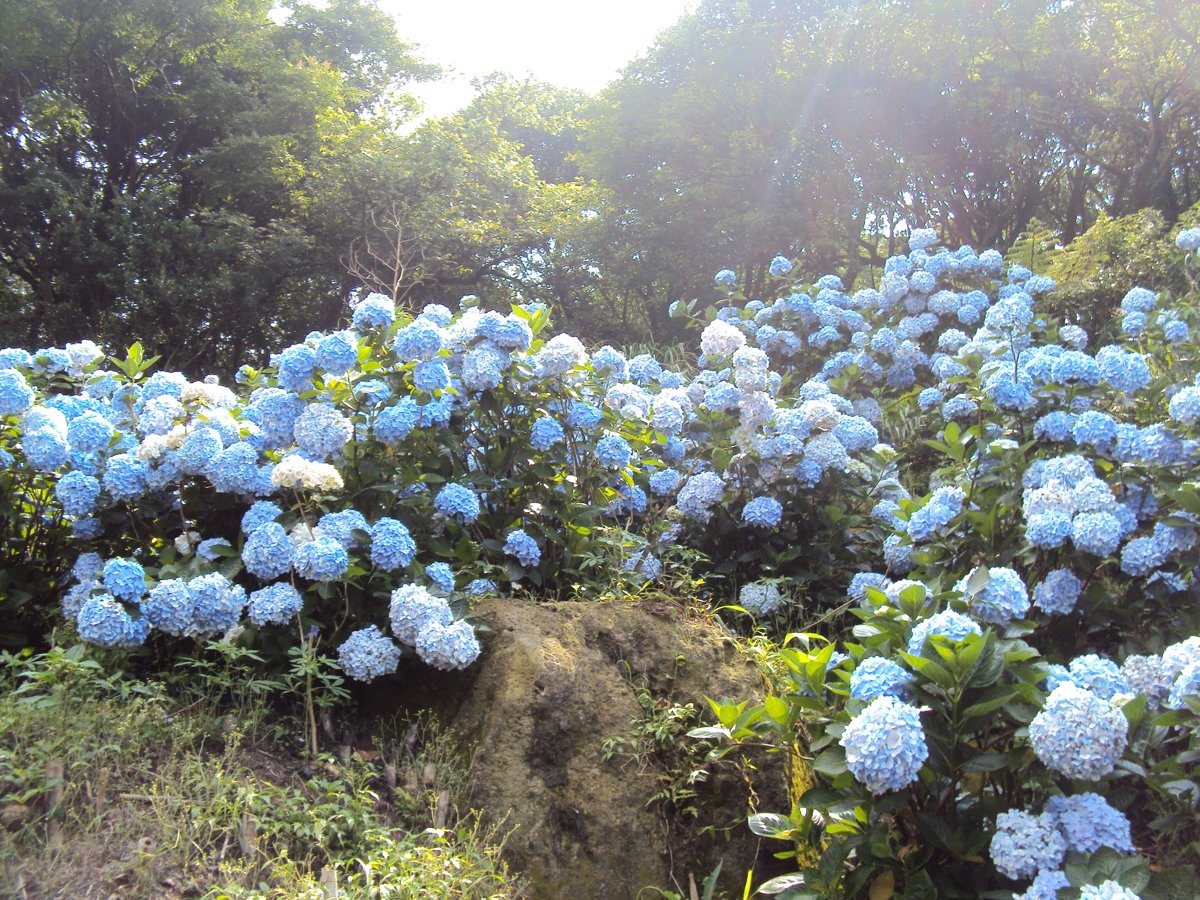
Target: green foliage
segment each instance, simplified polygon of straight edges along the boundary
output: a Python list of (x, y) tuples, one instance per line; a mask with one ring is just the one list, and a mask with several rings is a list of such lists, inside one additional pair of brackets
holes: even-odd
[[(275, 715), (256, 698), (234, 708), (191, 703), (181, 707), (156, 685), (138, 683), (106, 671), (81, 645), (36, 656), (4, 657), (0, 676), (0, 805), (12, 830), (0, 831), (0, 892), (13, 896), (80, 895), (103, 884), (125, 896), (150, 896), (162, 891), (164, 881), (207, 898), (325, 898), (325, 885), (334, 878), (347, 896), (422, 896), (452, 898), (505, 898), (519, 891), (497, 856), (503, 840), (468, 814), (458, 819), (448, 805), (434, 816), (433, 806), (384, 802), (377, 764), (320, 758), (311, 770), (288, 773), (295, 765), (275, 746), (246, 740), (240, 726)], [(431, 790), (454, 789), (447, 802), (453, 805), (463, 784), (464, 761), (449, 736), (427, 723), (409, 730), (416, 738), (402, 762), (431, 774)], [(401, 761), (390, 747), (388, 759)]]

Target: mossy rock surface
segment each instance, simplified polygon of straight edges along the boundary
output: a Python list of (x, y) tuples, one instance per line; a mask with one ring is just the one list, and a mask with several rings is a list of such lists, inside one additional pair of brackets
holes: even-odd
[(668, 804), (650, 799), (663, 787), (668, 758), (636, 759), (630, 753), (603, 760), (603, 742), (618, 736), (632, 741), (631, 721), (644, 715), (637, 688), (644, 685), (655, 698), (678, 704), (694, 703), (707, 724), (712, 718), (704, 699), (760, 699), (765, 687), (759, 672), (717, 623), (666, 603), (580, 602), (545, 604), (493, 599), (480, 605), (471, 615), (491, 628), (469, 683), (459, 683), (461, 704), (451, 718), (456, 730), (476, 747), (470, 803), (510, 833), (505, 850), (510, 863), (532, 884), (531, 896), (541, 898), (632, 898), (649, 885), (687, 893), (689, 873), (699, 883), (723, 859), (723, 886), (740, 895), (748, 869), (757, 866), (761, 878), (780, 870), (770, 854), (785, 847), (754, 837), (744, 824), (755, 794), (762, 811), (787, 809), (782, 754), (762, 755), (740, 771), (729, 765), (707, 765), (708, 779), (697, 786), (699, 817), (682, 816)]

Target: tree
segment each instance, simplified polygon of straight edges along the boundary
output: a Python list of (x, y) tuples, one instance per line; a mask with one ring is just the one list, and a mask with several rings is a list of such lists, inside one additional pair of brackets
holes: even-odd
[(167, 364), (197, 371), (229, 369), (249, 354), (260, 354), (338, 309), (344, 278), (334, 249), (320, 243), (302, 220), (309, 171), (325, 120), (381, 110), (404, 81), (431, 74), (384, 23), (383, 13), (355, 0), (336, 0), (323, 10), (295, 3), (282, 25), (272, 21), (267, 0), (182, 0), (13, 0), (0, 11), (0, 323), (18, 342), (36, 345), (91, 338), (116, 345), (140, 337), (152, 342)]

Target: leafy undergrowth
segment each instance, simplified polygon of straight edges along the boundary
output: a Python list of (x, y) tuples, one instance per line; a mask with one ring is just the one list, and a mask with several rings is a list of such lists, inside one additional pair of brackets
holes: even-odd
[(461, 815), (468, 765), (452, 741), (428, 721), (398, 722), (382, 730), (370, 749), (328, 742), (337, 751), (310, 762), (293, 750), (304, 725), (249, 695), (219, 703), (203, 698), (184, 704), (161, 684), (138, 682), (105, 672), (78, 647), (33, 657), (4, 657), (0, 673), (0, 896), (20, 898), (314, 898), (339, 897), (506, 898), (520, 896), (520, 888), (498, 856), (504, 836), (483, 828), (472, 815)]

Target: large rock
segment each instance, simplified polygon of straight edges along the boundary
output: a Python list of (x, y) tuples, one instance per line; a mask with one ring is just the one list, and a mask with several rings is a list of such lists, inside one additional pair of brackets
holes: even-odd
[[(459, 684), (461, 704), (452, 719), (459, 733), (476, 745), (471, 804), (511, 833), (505, 847), (510, 864), (527, 879), (536, 898), (634, 898), (642, 887), (657, 886), (687, 894), (689, 873), (698, 883), (723, 859), (723, 884), (740, 892), (748, 869), (757, 865), (764, 876), (779, 871), (770, 854), (785, 847), (774, 842), (762, 847), (744, 824), (750, 805), (747, 773), (764, 810), (786, 810), (782, 762), (777, 754), (758, 759), (757, 771), (739, 772), (726, 765), (707, 766), (708, 779), (697, 785), (698, 800), (675, 805), (650, 799), (687, 767), (681, 751), (626, 753), (602, 760), (604, 741), (623, 736), (628, 751), (640, 748), (630, 721), (647, 721), (637, 688), (647, 688), (660, 705), (694, 703), (707, 722), (712, 718), (704, 698), (743, 700), (762, 697), (762, 677), (717, 624), (668, 604), (570, 602), (552, 605), (490, 600), (472, 613), (491, 628), (469, 682)], [(679, 811), (690, 804), (700, 811), (695, 819)]]

